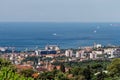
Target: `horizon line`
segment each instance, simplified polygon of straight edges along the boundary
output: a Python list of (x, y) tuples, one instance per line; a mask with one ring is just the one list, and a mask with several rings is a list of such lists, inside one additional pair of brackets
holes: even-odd
[(61, 22), (57, 21), (59, 22), (51, 21), (0, 21), (0, 23), (120, 23), (120, 22), (79, 22), (71, 21), (65, 22)]

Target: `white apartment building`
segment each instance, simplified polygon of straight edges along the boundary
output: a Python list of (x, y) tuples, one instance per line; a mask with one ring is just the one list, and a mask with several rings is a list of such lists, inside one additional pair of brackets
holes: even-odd
[(68, 57), (72, 57), (73, 55), (73, 50), (66, 50), (65, 52), (65, 56)]
[(80, 50), (82, 51), (77, 51), (76, 53), (76, 57), (79, 58), (85, 58), (85, 55), (84, 50)]

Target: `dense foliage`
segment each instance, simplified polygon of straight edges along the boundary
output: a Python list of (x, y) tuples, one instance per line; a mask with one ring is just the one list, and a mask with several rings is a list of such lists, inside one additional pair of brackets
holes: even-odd
[[(119, 80), (120, 78), (120, 59), (113, 59), (113, 61), (112, 62), (108, 60), (98, 60), (94, 61), (90, 60), (92, 61), (76, 62), (69, 62), (64, 63), (61, 65), (61, 63), (58, 63), (55, 65), (59, 65), (59, 64), (62, 66), (62, 70), (61, 68), (60, 71), (55, 69), (53, 71), (49, 72), (48, 72), (43, 73), (39, 74), (43, 76), (39, 76), (39, 79), (43, 79), (43, 80), (47, 79), (60, 80)], [(64, 70), (63, 66), (68, 67), (69, 67), (69, 69), (67, 72), (61, 71)]]
[(12, 64), (8, 61), (0, 58), (0, 80), (33, 80), (32, 78), (21, 76), (23, 75), (17, 74), (16, 70)]
[(24, 70), (19, 73), (19, 74), (17, 73), (15, 68), (14, 67), (11, 63), (11, 62), (8, 61), (3, 59), (0, 59), (0, 80), (120, 80), (120, 58), (116, 58), (118, 59), (113, 59), (112, 61), (104, 60), (88, 61), (80, 62), (73, 62), (57, 63), (60, 64), (60, 70), (57, 70), (56, 66), (52, 71), (50, 71), (39, 73), (38, 77), (34, 78), (35, 79), (31, 78), (30, 78), (33, 73), (34, 73), (33, 70)]

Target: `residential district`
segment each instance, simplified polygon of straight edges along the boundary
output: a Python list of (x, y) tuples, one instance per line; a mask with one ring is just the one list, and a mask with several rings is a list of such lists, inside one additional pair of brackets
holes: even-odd
[[(1, 47), (0, 50), (0, 57), (5, 59), (6, 60), (12, 61), (11, 62), (17, 69), (19, 73), (22, 70), (30, 69), (34, 70), (38, 72), (37, 74), (39, 74), (46, 71), (52, 71), (55, 67), (58, 70), (60, 70), (60, 64), (58, 63), (63, 63), (72, 62), (70, 63), (78, 62), (82, 62), (90, 60), (94, 61), (95, 60), (110, 60), (115, 58), (119, 58), (120, 56), (120, 47), (116, 46), (102, 46), (101, 44), (96, 44), (95, 42), (93, 46), (80, 47), (77, 49), (59, 49), (61, 48), (57, 45), (49, 45), (45, 46), (45, 49), (38, 49), (30, 51), (16, 51), (12, 49), (10, 50), (9, 51), (7, 47)], [(69, 68), (71, 67), (65, 67), (65, 72), (69, 71)], [(36, 77), (36, 75), (34, 74), (31, 76)]]

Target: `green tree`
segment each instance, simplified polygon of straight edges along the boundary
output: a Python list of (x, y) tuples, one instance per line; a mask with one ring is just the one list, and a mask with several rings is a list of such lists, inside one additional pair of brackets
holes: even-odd
[(34, 79), (27, 77), (29, 78), (27, 78), (16, 73), (16, 71), (14, 67), (10, 62), (3, 59), (0, 59), (0, 66), (1, 64), (0, 71), (0, 80), (32, 80)]
[(71, 69), (71, 73), (75, 76), (80, 75), (83, 73), (83, 69), (80, 67), (75, 67)]
[(111, 77), (115, 76), (120, 78), (120, 58), (116, 58), (118, 59), (113, 59), (113, 60), (109, 66), (107, 67), (109, 68), (107, 68)]
[(65, 72), (65, 67), (61, 62), (60, 67), (60, 71)]
[(92, 72), (90, 66), (88, 64), (87, 69), (86, 67), (83, 71), (83, 75), (84, 75), (86, 80), (91, 80), (92, 78)]
[(101, 70), (100, 73), (96, 76), (96, 80), (104, 80), (107, 75), (103, 72)]
[(20, 71), (20, 74), (25, 76), (26, 77), (31, 77), (34, 72), (32, 69), (26, 69), (28, 70), (24, 70)]
[(55, 80), (68, 80), (67, 75), (62, 72), (60, 72), (55, 76)]

